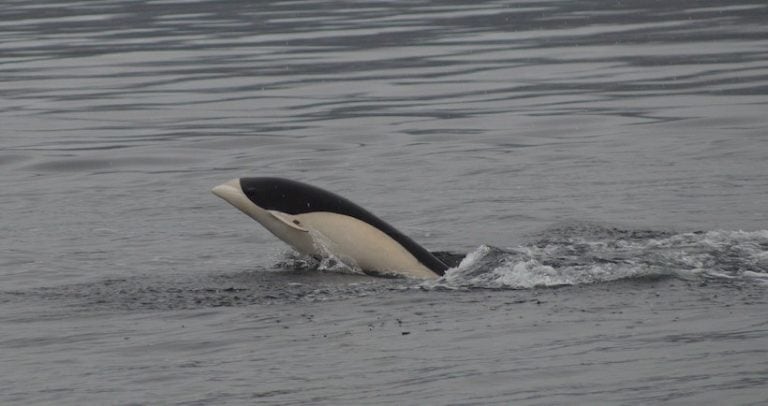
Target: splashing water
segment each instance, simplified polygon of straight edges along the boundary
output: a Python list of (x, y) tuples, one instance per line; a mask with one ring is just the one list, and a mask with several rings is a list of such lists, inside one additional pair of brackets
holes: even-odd
[(506, 250), (486, 245), (482, 245), (466, 256), (457, 267), (449, 269), (443, 277), (434, 282), (428, 283), (428, 287), (451, 287), (504, 288), (519, 289), (608, 282), (621, 279), (674, 277), (686, 279), (748, 279), (768, 284), (768, 230), (750, 232), (738, 231), (713, 231), (675, 234), (661, 232), (616, 230), (591, 226), (588, 235), (573, 235), (585, 230), (571, 227), (557, 231), (533, 243)]
[(230, 273), (152, 275), (107, 280), (24, 291), (0, 291), (0, 303), (32, 299), (64, 300), (90, 308), (137, 309), (173, 309), (306, 302), (310, 303), (410, 290), (501, 289), (522, 289), (603, 283), (621, 280), (657, 280), (661, 278), (673, 278), (704, 282), (717, 280), (727, 284), (744, 284), (768, 286), (768, 230), (750, 232), (736, 231), (713, 231), (676, 234), (656, 231), (624, 230), (586, 224), (547, 230), (531, 242), (509, 249), (482, 245), (466, 255), (443, 252), (435, 254), (453, 265), (442, 278), (432, 281), (372, 278), (362, 274), (360, 270), (334, 257), (320, 259), (302, 255), (292, 251), (283, 252), (271, 268), (257, 268)]
[(337, 273), (343, 274), (364, 275), (366, 274), (356, 265), (331, 254), (321, 257), (315, 257), (300, 254), (294, 251), (286, 251), (278, 262), (273, 265), (273, 269), (278, 269), (298, 271), (304, 271), (308, 270), (313, 271)]

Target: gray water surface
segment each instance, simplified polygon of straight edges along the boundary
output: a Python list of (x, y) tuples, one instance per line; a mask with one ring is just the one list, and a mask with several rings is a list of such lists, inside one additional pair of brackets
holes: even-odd
[[(0, 11), (0, 403), (6, 404), (764, 404), (768, 399), (768, 68), (768, 6), (762, 1), (523, 1), (499, 2), (145, 1), (6, 1)], [(318, 185), (359, 203), (431, 250), (455, 253), (462, 262), (434, 282), (371, 278), (336, 264), (299, 257), (265, 230), (208, 192), (212, 186), (239, 176), (280, 176)]]

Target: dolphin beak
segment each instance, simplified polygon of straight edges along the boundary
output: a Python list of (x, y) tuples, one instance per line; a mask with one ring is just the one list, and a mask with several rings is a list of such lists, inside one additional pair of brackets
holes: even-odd
[(259, 215), (263, 210), (250, 201), (242, 189), (240, 179), (236, 178), (214, 187), (211, 191), (214, 194), (219, 197), (257, 221), (261, 222)]
[(235, 200), (239, 198), (244, 196), (244, 194), (241, 187), (239, 178), (236, 178), (229, 181), (214, 187), (211, 191), (217, 196), (233, 204)]

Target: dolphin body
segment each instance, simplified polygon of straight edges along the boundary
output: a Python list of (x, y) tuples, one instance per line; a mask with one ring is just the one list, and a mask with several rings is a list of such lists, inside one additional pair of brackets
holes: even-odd
[(246, 177), (234, 179), (213, 188), (212, 192), (225, 200), (258, 222), (273, 234), (302, 254), (320, 257), (334, 257), (369, 274), (380, 275), (396, 275), (421, 279), (435, 279), (444, 274), (448, 266), (434, 255), (390, 225), (356, 204), (340, 196), (314, 186), (291, 180), (272, 177)]

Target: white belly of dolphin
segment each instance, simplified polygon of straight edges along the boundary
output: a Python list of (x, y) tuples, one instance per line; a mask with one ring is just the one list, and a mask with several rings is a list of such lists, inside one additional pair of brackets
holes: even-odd
[[(364, 270), (390, 274), (399, 274), (414, 278), (427, 279), (432, 279), (438, 276), (421, 263), (401, 245), (386, 234), (364, 222), (352, 217), (340, 214), (327, 212), (312, 212), (292, 216), (300, 221), (302, 226), (308, 229), (319, 255), (332, 255), (347, 263), (354, 265)], [(285, 242), (295, 246), (290, 240)]]

